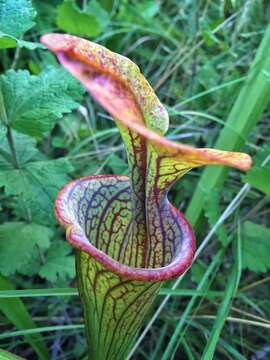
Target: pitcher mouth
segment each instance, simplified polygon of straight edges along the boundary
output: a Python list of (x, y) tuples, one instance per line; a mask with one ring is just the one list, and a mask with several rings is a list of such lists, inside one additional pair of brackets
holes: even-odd
[(96, 180), (108, 178), (112, 178), (121, 181), (127, 181), (129, 177), (114, 175), (98, 175), (83, 177), (68, 183), (60, 190), (55, 200), (55, 214), (58, 222), (66, 228), (66, 237), (69, 243), (74, 247), (88, 254), (94, 258), (106, 268), (124, 278), (141, 281), (163, 281), (175, 278), (183, 273), (191, 265), (195, 251), (195, 237), (191, 227), (188, 222), (179, 210), (170, 205), (181, 223), (182, 238), (181, 241), (181, 249), (169, 264), (163, 267), (149, 268), (134, 267), (126, 265), (114, 259), (103, 251), (94, 246), (89, 240), (82, 226), (73, 218), (68, 208), (68, 199), (70, 194), (74, 188), (86, 183)]

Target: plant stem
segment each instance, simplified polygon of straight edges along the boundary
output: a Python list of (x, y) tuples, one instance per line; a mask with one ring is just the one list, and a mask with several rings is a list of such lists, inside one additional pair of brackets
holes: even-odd
[(7, 129), (7, 139), (10, 149), (12, 157), (13, 164), (16, 169), (19, 169), (19, 165), (16, 152), (14, 138), (13, 140), (12, 130), (10, 126), (8, 124)]
[(0, 84), (0, 121), (2, 121), (6, 127), (7, 125), (8, 127), (8, 120), (4, 104), (4, 102), (1, 86)]
[[(21, 51), (21, 48), (19, 47), (17, 47), (15, 51), (15, 52), (13, 60), (11, 67), (11, 69), (15, 69), (17, 65), (17, 63), (19, 59)], [(20, 40), (24, 39), (22, 38), (24, 37), (20, 36)]]
[(82, 10), (85, 11), (87, 6), (87, 0), (83, 0), (82, 3)]
[(0, 122), (1, 120), (6, 127), (7, 131), (6, 137), (7, 135), (7, 141), (9, 145), (10, 151), (12, 156), (12, 160), (13, 164), (16, 169), (19, 169), (19, 163), (17, 157), (14, 139), (13, 138), (11, 126), (10, 126), (5, 107), (4, 102), (1, 86), (0, 87)]

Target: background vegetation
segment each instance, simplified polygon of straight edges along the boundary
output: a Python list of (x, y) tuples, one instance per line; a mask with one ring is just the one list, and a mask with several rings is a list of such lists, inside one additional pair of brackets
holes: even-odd
[(170, 113), (171, 124), (168, 136), (172, 139), (200, 147), (216, 147), (232, 150), (242, 150), (252, 155), (255, 165), (247, 174), (216, 167), (202, 171), (194, 171), (182, 179), (170, 192), (171, 201), (184, 212), (195, 227), (199, 247), (198, 257), (191, 270), (175, 285), (168, 283), (161, 293), (153, 312), (146, 321), (146, 328), (134, 350), (133, 359), (270, 359), (270, 308), (269, 303), (270, 257), (270, 131), (268, 102), (270, 98), (270, 55), (269, 2), (261, 0), (159, 0), (128, 1), (122, 0), (60, 1), (0, 0), (0, 184), (0, 347), (29, 359), (85, 359), (86, 351), (81, 308), (76, 290), (73, 251), (64, 239), (64, 233), (56, 224), (53, 212), (53, 202), (58, 189), (72, 178), (99, 173), (127, 174), (126, 159), (119, 133), (108, 115), (87, 96), (81, 86), (58, 65), (54, 57), (38, 43), (40, 35), (47, 32), (68, 32), (94, 40), (130, 58), (139, 65)]

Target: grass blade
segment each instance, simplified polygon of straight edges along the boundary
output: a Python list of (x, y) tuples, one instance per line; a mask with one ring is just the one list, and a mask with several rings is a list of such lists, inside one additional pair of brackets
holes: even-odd
[[(266, 73), (270, 72), (270, 24), (266, 30), (262, 41), (259, 47), (255, 58), (252, 64), (242, 88), (235, 102), (224, 127), (219, 136), (214, 147), (231, 151), (237, 151), (241, 149), (252, 130), (261, 117), (270, 99), (270, 83)], [(209, 190), (221, 186), (224, 182), (228, 172), (227, 168), (219, 166), (220, 167), (209, 167), (204, 170), (187, 210), (186, 215), (192, 226), (197, 227), (202, 217), (204, 200), (205, 196)]]
[(242, 265), (241, 240), (240, 226), (238, 223), (238, 238), (236, 244), (235, 255), (236, 261), (232, 268), (226, 287), (224, 296), (220, 306), (211, 331), (209, 339), (206, 345), (202, 356), (202, 360), (209, 360), (213, 359), (216, 347), (220, 337), (221, 332), (226, 321), (229, 313), (232, 300), (236, 292), (240, 282)]
[[(166, 348), (162, 357), (162, 360), (166, 360), (171, 358), (172, 353), (175, 352), (178, 345), (177, 343), (179, 339), (180, 334), (187, 319), (191, 311), (195, 304), (197, 297), (196, 293), (190, 301), (180, 319), (174, 331)], [(214, 272), (220, 263), (222, 258), (224, 254), (224, 249), (222, 249), (214, 258), (209, 266), (196, 290), (196, 291), (201, 292), (206, 292), (208, 284), (209, 278)]]
[(22, 358), (15, 355), (11, 353), (4, 350), (0, 349), (0, 360), (23, 360)]
[[(0, 310), (9, 321), (22, 331), (27, 331), (24, 329), (35, 328), (36, 326), (24, 304), (19, 298), (15, 298), (13, 299), (0, 299)], [(28, 335), (24, 335), (26, 341), (30, 344), (41, 360), (49, 360), (50, 358), (49, 352), (47, 348), (43, 339), (40, 334), (30, 334)], [(0, 277), (0, 289), (5, 290), (14, 290), (13, 285), (8, 280), (1, 276)], [(1, 334), (0, 338), (4, 336), (6, 334)]]
[(209, 360), (213, 359), (216, 347), (223, 327), (226, 321), (227, 316), (229, 312), (232, 298), (236, 287), (237, 275), (237, 271), (236, 266), (233, 266), (225, 291), (225, 295), (221, 304), (219, 308), (218, 313), (211, 331), (210, 336), (205, 348), (202, 356), (202, 360)]
[(0, 290), (0, 299), (3, 298), (14, 298), (33, 297), (41, 297), (62, 296), (77, 296), (79, 291), (75, 288), (52, 288), (50, 289), (40, 289), (18, 290)]
[(84, 325), (82, 324), (72, 324), (68, 325), (57, 325), (55, 326), (37, 327), (29, 329), (14, 331), (7, 332), (3, 334), (0, 334), (0, 339), (13, 338), (11, 337), (18, 336), (24, 336), (26, 337), (35, 335), (36, 336), (43, 332), (57, 331), (70, 330), (75, 330), (84, 329)]
[[(75, 288), (52, 288), (50, 289), (40, 289), (18, 290), (0, 290), (0, 299), (9, 298), (19, 298), (30, 297), (28, 298), (37, 297), (42, 297), (65, 296), (78, 296), (78, 290)], [(169, 294), (172, 296), (192, 296), (196, 294), (196, 296), (217, 297), (222, 297), (224, 292), (220, 291), (198, 292), (197, 290), (187, 289), (178, 289), (162, 288), (159, 293), (159, 296), (165, 296)]]
[(159, 295), (166, 295), (171, 294), (169, 295), (177, 297), (180, 296), (189, 296), (204, 297), (211, 298), (222, 297), (224, 293), (221, 291), (199, 291), (197, 288), (196, 290), (190, 289), (178, 289), (162, 288), (159, 293)]

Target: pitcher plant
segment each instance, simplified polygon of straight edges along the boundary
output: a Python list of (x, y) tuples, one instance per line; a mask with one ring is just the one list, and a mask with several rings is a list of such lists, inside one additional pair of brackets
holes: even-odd
[(55, 202), (55, 211), (58, 222), (66, 228), (67, 241), (76, 249), (76, 269), (79, 292), (83, 307), (90, 360), (120, 360), (126, 358), (145, 318), (164, 281), (175, 278), (183, 273), (191, 265), (195, 250), (195, 238), (191, 227), (180, 211), (168, 202), (168, 191), (173, 184), (190, 170), (205, 165), (224, 165), (246, 170), (251, 166), (251, 159), (247, 154), (204, 148), (194, 148), (190, 146), (173, 142), (164, 137), (169, 125), (168, 113), (139, 69), (132, 61), (125, 57), (115, 53), (100, 45), (74, 36), (62, 34), (45, 34), (40, 41), (56, 54), (60, 63), (83, 84), (90, 94), (113, 118), (121, 134), (126, 149), (129, 167), (129, 177), (118, 175), (98, 175), (84, 177), (69, 183), (60, 191)]

